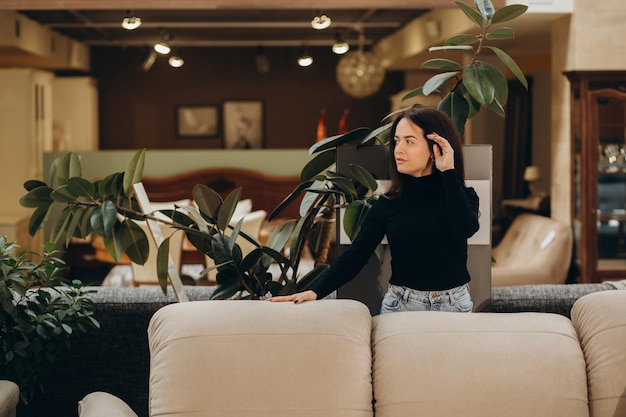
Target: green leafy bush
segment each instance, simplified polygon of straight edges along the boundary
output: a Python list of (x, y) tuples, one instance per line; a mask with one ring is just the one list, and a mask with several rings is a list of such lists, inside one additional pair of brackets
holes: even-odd
[(44, 254), (38, 264), (32, 260), (41, 257), (37, 254), (24, 251), (15, 256), (14, 252), (18, 247), (15, 243), (7, 241), (5, 236), (0, 238), (0, 353), (0, 378), (14, 381), (20, 388), (21, 401), (26, 404), (41, 389), (40, 382), (41, 378), (50, 368), (52, 364), (68, 353), (71, 342), (81, 334), (95, 328), (99, 328), (99, 323), (93, 316), (93, 302), (87, 295), (93, 291), (85, 289), (78, 280), (67, 284), (61, 273), (64, 268), (64, 262), (59, 258), (60, 252), (56, 250), (51, 242), (44, 246)]

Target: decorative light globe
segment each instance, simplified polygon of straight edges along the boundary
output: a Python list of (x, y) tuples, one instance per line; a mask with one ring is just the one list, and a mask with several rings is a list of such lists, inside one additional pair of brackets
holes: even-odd
[(364, 98), (372, 95), (379, 91), (385, 77), (385, 70), (382, 66), (378, 57), (372, 52), (367, 52), (359, 50), (354, 52), (350, 52), (344, 55), (340, 60), (336, 69), (336, 77), (339, 84), (343, 91), (355, 98)]

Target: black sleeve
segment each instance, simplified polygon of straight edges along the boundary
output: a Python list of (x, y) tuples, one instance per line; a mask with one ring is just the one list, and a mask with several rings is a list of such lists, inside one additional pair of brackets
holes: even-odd
[[(384, 207), (387, 201), (382, 197), (374, 203), (363, 222), (359, 233), (347, 250), (338, 257), (324, 276), (311, 288), (317, 295), (318, 300), (325, 297), (351, 280), (358, 274), (368, 261), (377, 246), (382, 240), (385, 234)], [(342, 227), (338, 223), (336, 227)]]
[(470, 187), (466, 187), (461, 183), (455, 170), (447, 170), (442, 173), (442, 177), (444, 185), (448, 214), (450, 231), (454, 234), (458, 234), (466, 238), (470, 237), (478, 231), (479, 227), (479, 198), (474, 189)]

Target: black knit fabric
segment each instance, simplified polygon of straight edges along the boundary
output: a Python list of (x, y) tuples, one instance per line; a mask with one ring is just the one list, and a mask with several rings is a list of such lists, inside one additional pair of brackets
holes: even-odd
[(467, 239), (478, 230), (478, 197), (473, 188), (462, 185), (455, 170), (449, 170), (442, 173), (437, 172), (428, 176), (411, 178), (407, 193), (401, 197), (391, 199), (382, 197), (374, 203), (363, 224), (360, 232), (348, 249), (333, 263), (331, 268), (321, 281), (313, 288), (319, 298), (323, 298), (356, 276), (367, 262), (377, 245), (386, 234), (390, 246), (392, 273), (390, 283), (418, 290), (431, 291), (448, 289), (470, 282), (470, 277), (467, 268)]

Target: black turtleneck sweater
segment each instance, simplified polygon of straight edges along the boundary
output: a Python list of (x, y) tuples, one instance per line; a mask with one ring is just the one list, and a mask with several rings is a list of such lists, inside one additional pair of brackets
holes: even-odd
[(473, 188), (462, 185), (455, 169), (422, 177), (410, 177), (408, 190), (399, 198), (380, 197), (373, 205), (362, 224), (360, 232), (350, 246), (333, 264), (329, 270), (312, 289), (320, 300), (355, 277), (367, 262), (378, 244), (386, 234), (390, 248), (392, 276), (389, 283), (423, 291), (433, 291), (450, 289), (470, 282), (470, 277), (467, 268), (467, 241), (479, 228), (478, 216), (479, 200)]

